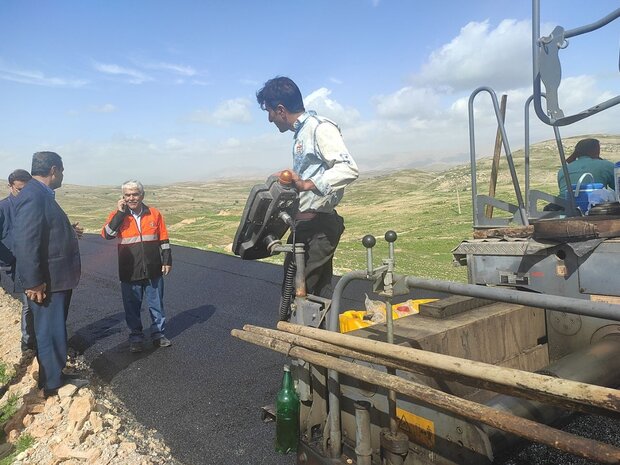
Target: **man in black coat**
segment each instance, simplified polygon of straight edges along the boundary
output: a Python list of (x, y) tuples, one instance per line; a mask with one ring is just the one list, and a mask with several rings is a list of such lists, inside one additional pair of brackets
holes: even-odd
[(62, 371), (66, 363), (67, 345), (66, 319), (73, 289), (77, 286), (80, 278), (81, 268), (77, 234), (65, 213), (55, 200), (54, 190), (62, 185), (64, 167), (61, 158), (56, 152), (38, 152), (33, 155), (31, 173), (33, 178), (15, 199), (15, 220), (13, 236), (13, 249), (16, 260), (16, 278), (19, 285), (24, 289), (33, 312), (39, 367), (39, 387), (44, 389), (45, 396), (54, 395), (59, 387), (68, 382)]
[(0, 269), (5, 270), (7, 274), (11, 279), (12, 283), (5, 287), (10, 293), (18, 293), (22, 304), (21, 327), (22, 332), (21, 347), (23, 352), (35, 348), (36, 344), (33, 317), (27, 298), (23, 292), (15, 282), (15, 258), (12, 251), (13, 247), (13, 241), (14, 205), (16, 197), (27, 183), (33, 178), (28, 171), (21, 169), (15, 169), (8, 177), (8, 185), (10, 192), (8, 196), (0, 201)]

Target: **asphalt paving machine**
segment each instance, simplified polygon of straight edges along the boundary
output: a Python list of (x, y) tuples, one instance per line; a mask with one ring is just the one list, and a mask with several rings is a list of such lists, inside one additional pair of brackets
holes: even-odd
[[(550, 445), (600, 463), (620, 463), (620, 448), (569, 435), (548, 426), (574, 411), (617, 417), (620, 412), (620, 297), (620, 210), (611, 205), (585, 217), (576, 206), (570, 185), (568, 199), (529, 189), (528, 137), (526, 128), (526, 188), (523, 196), (494, 91), (485, 87), (474, 90), (470, 98), (470, 144), (474, 239), (464, 241), (453, 250), (455, 262), (468, 268), (468, 285), (397, 274), (395, 266), (396, 231), (386, 231), (387, 257), (376, 267), (372, 256), (377, 239), (369, 235), (363, 238), (367, 269), (347, 273), (338, 280), (331, 301), (307, 295), (303, 275), (303, 244), (283, 244), (281, 238), (293, 224), (297, 195), (287, 179), (271, 178), (251, 191), (234, 241), (233, 252), (244, 259), (262, 258), (278, 253), (294, 253), (296, 267), (289, 278), (292, 297), (281, 306), (279, 330), (250, 328), (232, 331), (238, 337), (294, 357), (296, 386), (301, 402), (301, 432), (296, 463), (307, 465), (349, 464), (372, 465), (475, 465), (490, 464), (522, 438)], [(553, 128), (563, 169), (568, 174), (559, 129), (620, 102), (620, 96), (574, 115), (565, 116), (557, 97), (560, 73), (558, 54), (568, 38), (601, 27), (620, 16), (620, 8), (596, 23), (568, 31), (558, 26), (549, 37), (540, 37), (538, 0), (533, 0), (534, 95), (526, 102), (526, 116), (533, 101), (538, 117)], [(483, 91), (491, 96), (517, 200), (517, 205), (478, 193), (473, 101)], [(422, 305), (418, 314), (395, 319), (387, 310), (386, 322), (339, 334), (344, 289), (354, 281), (367, 281), (389, 310), (393, 304), (421, 291), (443, 292), (449, 297)], [(562, 210), (540, 211), (541, 200), (558, 204)], [(489, 205), (508, 214), (494, 218), (484, 215)]]

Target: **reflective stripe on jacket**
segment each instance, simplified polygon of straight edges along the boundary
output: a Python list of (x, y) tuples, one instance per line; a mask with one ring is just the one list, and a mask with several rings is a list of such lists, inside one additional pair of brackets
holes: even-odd
[(162, 276), (162, 265), (172, 265), (172, 260), (168, 234), (163, 217), (157, 209), (143, 205), (143, 210), (140, 218), (140, 229), (133, 215), (117, 210), (111, 212), (100, 234), (107, 239), (118, 239), (118, 260), (120, 281), (125, 282), (135, 281)]

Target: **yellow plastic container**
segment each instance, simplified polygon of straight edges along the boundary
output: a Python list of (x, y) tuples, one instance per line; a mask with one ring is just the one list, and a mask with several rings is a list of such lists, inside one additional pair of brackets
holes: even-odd
[[(376, 323), (369, 319), (364, 319), (368, 313), (367, 311), (353, 310), (348, 310), (339, 315), (340, 332), (345, 333), (376, 324)], [(420, 305), (426, 303), (435, 301), (438, 299), (411, 299), (401, 303), (392, 305), (392, 315), (393, 319), (401, 318), (399, 317), (418, 313)]]

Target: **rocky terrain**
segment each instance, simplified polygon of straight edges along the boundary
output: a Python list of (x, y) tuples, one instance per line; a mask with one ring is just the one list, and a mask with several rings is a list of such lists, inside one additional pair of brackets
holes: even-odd
[[(0, 362), (5, 366), (8, 380), (4, 384), (0, 383), (0, 465), (77, 465), (81, 464), (114, 465), (182, 465), (170, 456), (170, 451), (155, 430), (146, 430), (132, 419), (131, 415), (104, 385), (100, 385), (78, 355), (70, 354), (66, 371), (89, 380), (90, 385), (79, 388), (70, 384), (59, 389), (58, 395), (45, 399), (41, 390), (37, 389), (38, 363), (32, 353), (22, 354), (20, 344), (20, 302), (0, 289)], [(14, 412), (9, 419), (5, 412)]]

